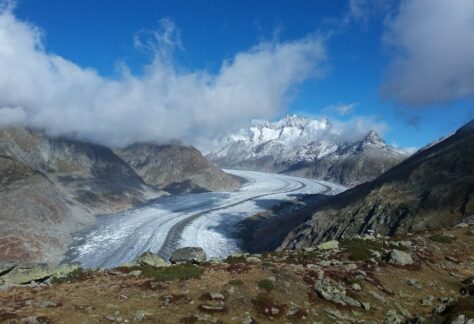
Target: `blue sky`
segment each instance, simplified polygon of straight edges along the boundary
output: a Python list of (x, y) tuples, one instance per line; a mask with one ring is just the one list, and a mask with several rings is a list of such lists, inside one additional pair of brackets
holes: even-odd
[[(427, 63), (416, 75), (426, 75), (427, 80), (439, 78), (429, 89), (419, 90), (434, 93), (445, 84), (468, 89), (453, 96), (405, 94), (407, 90), (395, 84), (405, 83), (415, 92), (420, 82), (409, 72), (397, 74), (399, 70), (418, 68), (409, 62), (430, 61), (418, 56), (425, 52), (416, 48), (416, 44), (408, 43), (407, 28), (416, 23), (403, 19), (424, 10), (400, 2), (390, 5), (383, 1), (315, 1), (173, 1), (51, 0), (45, 1), (19, 0), (13, 12), (17, 24), (27, 23), (40, 29), (45, 53), (58, 55), (83, 69), (93, 69), (102, 79), (111, 80), (123, 78), (120, 66), (124, 66), (137, 78), (147, 73), (145, 68), (157, 57), (155, 51), (136, 45), (135, 38), (163, 28), (163, 18), (172, 23), (174, 34), (171, 65), (179, 75), (202, 70), (211, 75), (218, 74), (225, 60), (232, 62), (238, 52), (245, 52), (261, 43), (273, 43), (286, 44), (310, 37), (317, 38), (324, 48), (324, 55), (315, 55), (321, 71), (304, 77), (302, 81), (292, 82), (285, 89), (284, 104), (277, 102), (281, 107), (255, 116), (275, 119), (287, 113), (294, 113), (317, 117), (325, 115), (345, 122), (359, 118), (370, 120), (368, 124), (384, 125), (386, 141), (406, 147), (419, 147), (452, 131), (474, 117), (472, 84), (461, 78), (455, 78), (443, 72), (429, 74), (437, 65)], [(415, 57), (400, 65), (397, 60), (405, 54), (404, 49)], [(386, 40), (388, 32), (394, 34), (401, 42), (394, 45)], [(471, 9), (467, 1), (455, 0), (451, 6), (467, 6), (464, 11)], [(349, 105), (354, 108), (342, 114), (335, 108), (340, 105)], [(206, 124), (194, 125), (190, 120), (189, 125), (190, 133)], [(467, 63), (459, 68), (473, 72), (474, 68)], [(397, 71), (394, 77), (388, 77), (390, 66)], [(14, 99), (3, 99), (13, 108)], [(467, 24), (466, 35), (474, 30)], [(391, 85), (388, 91), (381, 90), (387, 84)], [(434, 15), (442, 9), (432, 8)], [(468, 47), (464, 52), (470, 54), (472, 47)], [(428, 40), (425, 47), (433, 46)], [(159, 132), (149, 136), (160, 136)]]

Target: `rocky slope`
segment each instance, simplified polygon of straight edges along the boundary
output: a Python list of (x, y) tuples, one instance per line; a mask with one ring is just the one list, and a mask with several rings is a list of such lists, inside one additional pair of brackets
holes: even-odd
[(0, 148), (4, 153), (45, 174), (54, 182), (69, 193), (73, 199), (88, 206), (111, 211), (135, 204), (146, 199), (147, 192), (152, 191), (134, 171), (108, 148), (95, 144), (61, 138), (47, 136), (44, 132), (19, 128), (2, 128), (0, 132)]
[(474, 121), (471, 121), (451, 136), (436, 144), (425, 148), (371, 182), (359, 186), (326, 200), (307, 220), (288, 235), (280, 248), (291, 249), (312, 246), (321, 241), (334, 238), (348, 237), (371, 230), (384, 235), (391, 235), (445, 227), (464, 221), (474, 222)]
[(265, 121), (254, 121), (250, 127), (239, 131), (219, 141), (214, 150), (206, 155), (209, 159), (220, 167), (283, 173), (332, 181), (351, 186), (371, 180), (406, 158), (407, 154), (386, 144), (375, 131), (368, 130), (367, 136), (355, 142), (348, 142), (339, 131), (335, 129), (327, 119), (319, 121), (292, 115), (273, 123)]
[(92, 221), (91, 217), (85, 213), (76, 213), (78, 217), (74, 217), (75, 210), (66, 199), (62, 192), (58, 188), (46, 175), (9, 156), (0, 154), (0, 260), (19, 260), (40, 262), (41, 261), (50, 260), (54, 263), (59, 261), (62, 253), (66, 248), (69, 237), (68, 236), (80, 222), (87, 223)]
[(114, 211), (128, 208), (162, 193), (146, 185), (138, 175), (109, 149), (102, 146), (59, 138), (48, 137), (43, 132), (18, 128), (2, 128), (0, 132), (0, 182), (2, 186), (0, 190), (0, 260), (11, 259), (29, 261), (54, 263), (59, 261), (71, 240), (71, 233), (94, 222), (94, 214)]
[(157, 186), (171, 193), (213, 191), (228, 191), (233, 190), (239, 187), (240, 183), (237, 179), (221, 170), (216, 167), (203, 157), (201, 153), (195, 148), (181, 145), (160, 145), (148, 143), (137, 143), (124, 148), (115, 150), (116, 154), (118, 155), (127, 163), (149, 184)]
[(223, 260), (213, 260), (208, 263), (167, 265), (165, 261), (148, 254), (138, 260), (141, 264), (132, 264), (114, 269), (95, 271), (80, 270), (72, 266), (52, 269), (31, 265), (0, 264), (0, 321), (7, 323), (139, 323), (413, 323), (467, 323), (474, 318), (474, 231), (472, 226), (391, 238), (369, 236), (351, 240), (327, 242), (315, 248), (302, 251), (288, 251), (258, 255), (235, 255)]

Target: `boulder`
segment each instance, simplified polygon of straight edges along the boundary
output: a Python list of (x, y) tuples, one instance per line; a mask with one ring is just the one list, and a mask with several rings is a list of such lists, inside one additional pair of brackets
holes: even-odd
[(387, 262), (388, 262), (395, 265), (407, 265), (412, 264), (414, 263), (412, 258), (410, 254), (396, 249), (392, 249), (387, 255)]
[(173, 252), (170, 259), (170, 262), (174, 264), (179, 263), (193, 263), (198, 264), (206, 261), (208, 259), (207, 258), (206, 254), (202, 248), (198, 247), (184, 247), (186, 248), (181, 248)]
[(338, 249), (339, 247), (339, 242), (335, 240), (330, 240), (332, 241), (328, 241), (320, 244), (316, 247), (320, 250), (325, 250)]
[(164, 267), (168, 265), (167, 262), (158, 255), (152, 252), (148, 251), (144, 253), (139, 257), (138, 256), (137, 262), (141, 265), (148, 265), (154, 267)]

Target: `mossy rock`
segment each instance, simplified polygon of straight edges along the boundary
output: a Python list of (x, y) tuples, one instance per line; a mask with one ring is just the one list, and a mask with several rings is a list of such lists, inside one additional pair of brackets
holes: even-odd
[(76, 264), (67, 264), (54, 267), (49, 266), (46, 264), (24, 264), (16, 267), (7, 274), (1, 278), (11, 284), (25, 284), (29, 283), (33, 281), (38, 281), (40, 282), (48, 279), (52, 277), (60, 278), (65, 277), (70, 273), (74, 271), (80, 267)]
[(158, 255), (149, 251), (143, 253), (137, 260), (138, 263), (142, 265), (148, 265), (154, 267), (165, 267), (169, 265), (167, 262)]

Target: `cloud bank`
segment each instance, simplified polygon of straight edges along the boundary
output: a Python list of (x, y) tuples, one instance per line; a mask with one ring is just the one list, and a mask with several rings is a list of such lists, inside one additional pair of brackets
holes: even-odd
[(393, 51), (393, 56), (388, 71), (386, 80), (381, 89), (384, 96), (399, 103), (410, 106), (420, 106), (441, 103), (474, 96), (474, 0), (411, 0), (403, 2), (395, 16), (388, 20), (384, 41)]
[(120, 77), (114, 79), (104, 78), (95, 70), (82, 67), (58, 55), (49, 52), (44, 47), (41, 33), (36, 26), (19, 20), (14, 16), (11, 6), (1, 5), (0, 13), (0, 125), (12, 124), (43, 128), (53, 135), (67, 135), (108, 145), (119, 146), (138, 141), (165, 141), (178, 139), (195, 144), (202, 140), (223, 134), (230, 128), (246, 125), (254, 118), (272, 118), (284, 112), (287, 107), (291, 90), (305, 79), (322, 76), (326, 57), (324, 42), (317, 35), (287, 42), (263, 42), (223, 62), (218, 72), (213, 74), (205, 70), (182, 72), (174, 66), (173, 51), (182, 48), (178, 31), (170, 19), (162, 20), (157, 31), (139, 33), (135, 39), (135, 45), (152, 50), (154, 54), (153, 59), (144, 69), (143, 76), (132, 75), (124, 65)]

